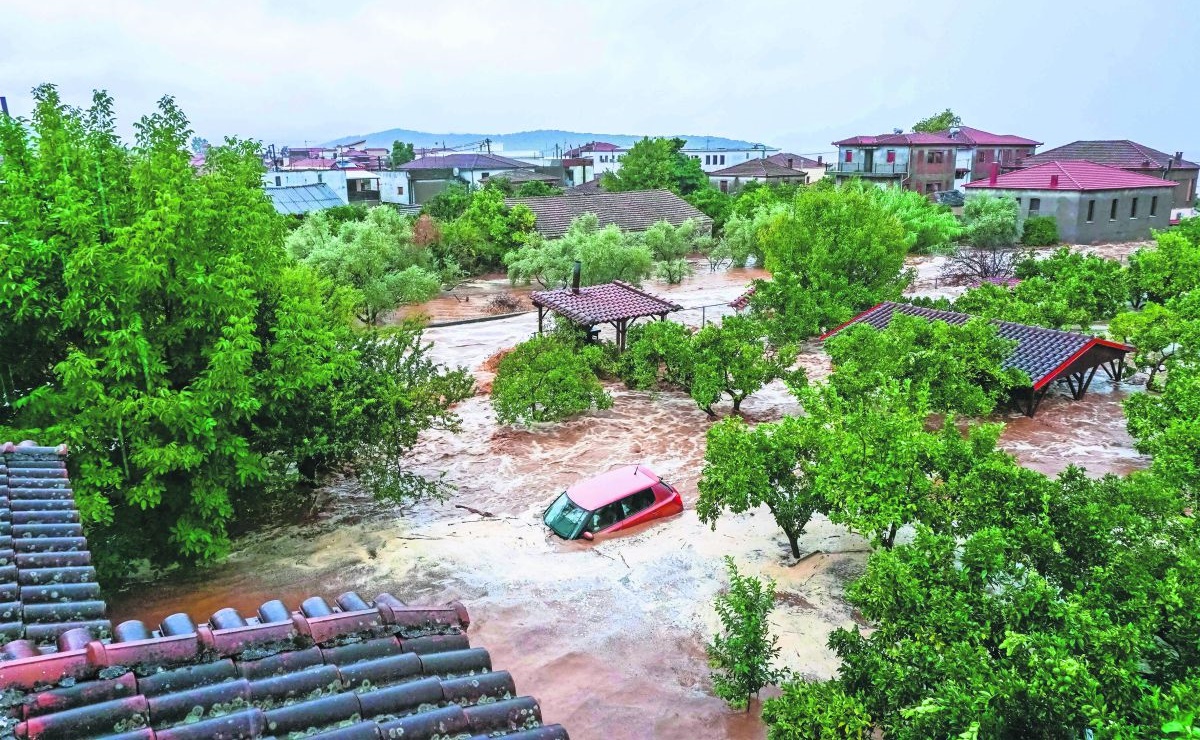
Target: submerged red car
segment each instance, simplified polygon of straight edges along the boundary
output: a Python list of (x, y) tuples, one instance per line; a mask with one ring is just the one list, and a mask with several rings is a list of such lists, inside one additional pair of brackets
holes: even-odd
[(683, 509), (682, 499), (677, 490), (659, 478), (653, 471), (642, 465), (634, 465), (619, 468), (573, 485), (560, 495), (544, 513), (543, 520), (562, 539), (592, 539), (596, 534), (617, 532), (651, 520), (681, 513)]

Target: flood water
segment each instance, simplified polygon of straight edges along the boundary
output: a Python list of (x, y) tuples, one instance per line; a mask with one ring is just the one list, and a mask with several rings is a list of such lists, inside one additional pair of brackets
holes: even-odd
[[(577, 740), (655, 738), (762, 738), (766, 734), (754, 711), (736, 714), (711, 696), (704, 647), (717, 626), (711, 600), (726, 581), (722, 557), (729, 554), (743, 571), (776, 579), (779, 598), (771, 620), (782, 649), (780, 664), (812, 679), (834, 675), (838, 662), (824, 644), (831, 629), (857, 624), (842, 590), (864, 567), (865, 541), (817, 516), (801, 539), (802, 560), (796, 564), (766, 510), (721, 519), (714, 529), (699, 522), (693, 508), (709, 420), (687, 396), (630, 391), (613, 384), (613, 409), (526, 431), (497, 425), (487, 397), (477, 395), (458, 406), (463, 429), (458, 433), (428, 432), (412, 455), (416, 471), (444, 475), (458, 489), (446, 504), (423, 504), (405, 511), (372, 500), (348, 480), (330, 486), (330, 503), (314, 522), (258, 532), (242, 540), (228, 561), (195, 575), (178, 575), (116, 595), (110, 601), (113, 620), (140, 618), (154, 624), (172, 612), (186, 611), (199, 621), (225, 605), (251, 613), (264, 601), (280, 597), (293, 609), (308, 595), (334, 596), (351, 588), (368, 597), (385, 590), (410, 603), (437, 603), (460, 598), (470, 610), (472, 643), (490, 649), (495, 666), (513, 672), (519, 692), (539, 698), (546, 722), (562, 722)], [(1075, 461), (1095, 474), (1130, 471), (1148, 463), (1132, 450), (1119, 405), (1128, 390), (1098, 380), (1082, 403), (1055, 394), (1046, 398), (1035, 418), (1007, 415), (1002, 444), (1030, 466), (1053, 474)], [(634, 462), (647, 465), (678, 487), (687, 507), (681, 516), (595, 543), (565, 543), (548, 536), (539, 515), (556, 494), (578, 479)], [(439, 361), (472, 368), (482, 385), (491, 380), (487, 359), (536, 332), (535, 313), (480, 323), (430, 328), (427, 333)], [(704, 311), (704, 320), (730, 312), (721, 306), (739, 295), (759, 270), (711, 272), (701, 263), (695, 275), (680, 286), (646, 285), (689, 308), (719, 304)], [(488, 294), (509, 289), (495, 279), (463, 291), (472, 301), (441, 298), (417, 309), (435, 320), (476, 317)], [(764, 422), (799, 410), (778, 382), (744, 402), (746, 417)], [(807, 344), (801, 361), (812, 378), (828, 373), (828, 361), (816, 343)], [(700, 311), (693, 308), (680, 317), (699, 325)]]

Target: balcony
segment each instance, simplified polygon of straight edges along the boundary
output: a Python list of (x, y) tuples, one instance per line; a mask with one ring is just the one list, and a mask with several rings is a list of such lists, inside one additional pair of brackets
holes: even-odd
[(885, 163), (855, 162), (842, 162), (837, 163), (834, 169), (836, 175), (867, 177), (891, 177), (908, 175), (908, 166), (906, 162)]

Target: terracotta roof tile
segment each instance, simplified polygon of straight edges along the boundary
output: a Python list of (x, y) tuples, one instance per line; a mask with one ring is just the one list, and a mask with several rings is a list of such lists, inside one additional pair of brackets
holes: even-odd
[(752, 177), (770, 179), (795, 178), (804, 176), (803, 172), (797, 169), (788, 167), (784, 164), (780, 164), (765, 158), (756, 158), (719, 170), (708, 172), (709, 177)]
[[(1088, 191), (1142, 188), (1173, 188), (1177, 183), (1115, 167), (1107, 166), (1086, 161), (1051, 161), (999, 175), (993, 185), (987, 177), (967, 183), (964, 187), (972, 189), (1018, 189), (1080, 191)], [(1051, 187), (1051, 177), (1057, 177), (1057, 187)]]
[(813, 168), (826, 167), (827, 163), (818, 161), (804, 156), (791, 153), (779, 153), (766, 158), (767, 160), (783, 166), (788, 167), (790, 159), (792, 169), (809, 169)]
[[(1165, 169), (1174, 156), (1129, 140), (1080, 140), (1024, 158), (1024, 165), (1034, 165), (1052, 161), (1075, 160), (1084, 160), (1104, 165), (1126, 169)], [(1173, 169), (1199, 169), (1200, 165), (1186, 160), (1172, 162)]]
[(595, 213), (601, 227), (613, 224), (626, 231), (643, 231), (659, 221), (667, 221), (677, 226), (690, 218), (697, 221), (704, 232), (711, 231), (712, 223), (710, 218), (686, 201), (668, 190), (639, 190), (613, 193), (602, 191), (568, 195), (504, 199), (507, 206), (522, 204), (530, 208), (537, 217), (535, 228), (543, 236), (550, 239), (561, 237), (577, 217), (586, 213)]
[(547, 291), (536, 291), (531, 294), (531, 299), (535, 306), (547, 308), (578, 323), (590, 326), (622, 319), (630, 319), (665, 314), (682, 309), (680, 305), (645, 292), (621, 281), (579, 288), (578, 293), (566, 288)]
[(1041, 145), (1041, 142), (1018, 136), (1006, 134), (995, 134), (967, 126), (959, 126), (953, 134), (949, 128), (937, 133), (948, 137), (962, 144), (973, 146), (997, 146), (1001, 147), (1012, 146), (1035, 147)]
[(868, 147), (881, 146), (898, 146), (931, 145), (957, 146), (959, 142), (943, 134), (933, 133), (914, 132), (909, 133), (857, 136), (833, 142), (837, 146), (864, 146)]

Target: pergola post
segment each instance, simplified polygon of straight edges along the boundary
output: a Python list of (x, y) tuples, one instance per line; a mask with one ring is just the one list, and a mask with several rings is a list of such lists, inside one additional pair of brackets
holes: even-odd
[(539, 336), (543, 334), (543, 324), (545, 309), (543, 306), (539, 305), (537, 306), (538, 314), (538, 334)]

